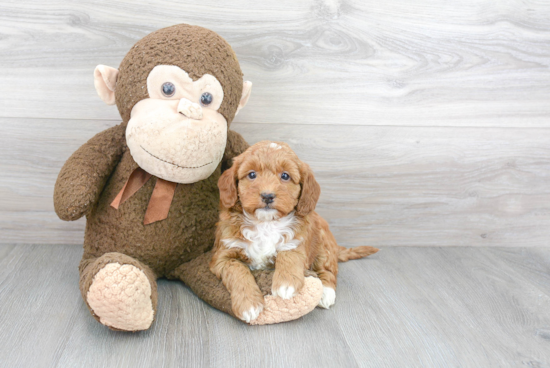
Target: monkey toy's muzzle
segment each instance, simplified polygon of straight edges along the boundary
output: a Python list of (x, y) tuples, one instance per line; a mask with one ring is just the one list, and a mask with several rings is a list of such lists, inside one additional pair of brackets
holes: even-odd
[(216, 168), (223, 157), (227, 136), (227, 120), (218, 112), (208, 108), (204, 108), (186, 98), (168, 100), (154, 99), (149, 98), (142, 100), (136, 104), (132, 110), (131, 117), (126, 130), (126, 139), (132, 157), (141, 168), (147, 172), (168, 181), (189, 184), (208, 178)]
[(201, 120), (203, 117), (203, 113), (202, 108), (199, 104), (191, 102), (191, 101), (185, 98), (181, 98), (179, 103), (177, 107), (177, 112), (191, 119), (197, 120)]

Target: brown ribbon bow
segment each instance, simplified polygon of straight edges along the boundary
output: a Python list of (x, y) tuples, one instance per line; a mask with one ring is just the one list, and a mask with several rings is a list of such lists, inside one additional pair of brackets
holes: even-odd
[[(144, 225), (163, 220), (167, 218), (171, 203), (174, 196), (175, 190), (177, 183), (172, 182), (159, 178), (158, 177), (148, 205), (144, 218)], [(124, 186), (114, 199), (111, 204), (112, 207), (118, 210), (119, 206), (133, 195), (144, 185), (148, 182), (152, 175), (146, 172), (142, 169), (138, 167), (132, 173)]]

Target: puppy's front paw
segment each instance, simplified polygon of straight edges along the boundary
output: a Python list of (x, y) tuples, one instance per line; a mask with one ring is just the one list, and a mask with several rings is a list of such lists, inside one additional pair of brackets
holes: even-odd
[(334, 305), (336, 296), (335, 294), (335, 290), (332, 288), (323, 286), (323, 293), (320, 301), (318, 305), (319, 306), (323, 308), (328, 309), (333, 305)]
[(257, 319), (260, 314), (263, 310), (263, 305), (257, 305), (259, 306), (252, 307), (248, 310), (243, 312), (241, 317), (240, 318), (244, 321), (248, 323)]
[(232, 309), (236, 316), (240, 319), (248, 323), (255, 320), (264, 309), (264, 297), (260, 294), (252, 297), (249, 296), (235, 297), (232, 294)]
[(296, 291), (294, 287), (289, 285), (285, 285), (281, 286), (277, 289), (273, 289), (272, 291), (272, 295), (281, 297), (283, 299), (289, 299), (295, 296), (296, 295)]
[(272, 295), (281, 297), (283, 299), (289, 299), (293, 297), (303, 288), (305, 279), (303, 274), (298, 276), (286, 275), (283, 273), (278, 273), (276, 272), (273, 277), (272, 290)]

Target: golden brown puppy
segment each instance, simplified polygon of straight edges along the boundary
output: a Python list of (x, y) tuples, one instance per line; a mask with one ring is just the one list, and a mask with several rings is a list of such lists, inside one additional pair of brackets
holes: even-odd
[(338, 245), (326, 221), (314, 211), (320, 192), (320, 187), (308, 165), (300, 161), (288, 145), (280, 142), (262, 141), (249, 148), (242, 154), (234, 159), (233, 166), (220, 177), (218, 184), (220, 190), (221, 210), (212, 260), (210, 266), (212, 271), (223, 283), (231, 294), (233, 312), (240, 318), (248, 322), (254, 320), (262, 310), (264, 298), (249, 269), (275, 268), (272, 286), (272, 293), (284, 299), (292, 298), (304, 285), (304, 270), (313, 270), (323, 283), (323, 294), (319, 307), (328, 308), (334, 304), (338, 262), (361, 258), (377, 252), (377, 248), (363, 246), (349, 249)]

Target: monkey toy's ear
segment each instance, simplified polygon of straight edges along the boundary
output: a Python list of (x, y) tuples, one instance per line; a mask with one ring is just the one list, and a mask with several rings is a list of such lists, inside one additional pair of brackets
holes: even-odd
[(108, 66), (102, 65), (98, 65), (94, 71), (94, 84), (97, 92), (100, 97), (106, 104), (111, 105), (115, 105), (115, 92), (116, 82), (118, 77), (119, 71), (116, 69)]
[(243, 85), (242, 96), (236, 111), (235, 115), (235, 117), (238, 113), (247, 103), (251, 93), (252, 83), (249, 81), (244, 81)]

